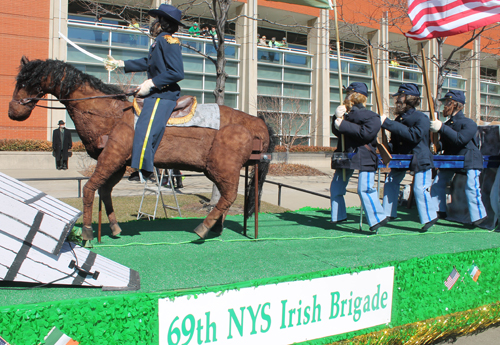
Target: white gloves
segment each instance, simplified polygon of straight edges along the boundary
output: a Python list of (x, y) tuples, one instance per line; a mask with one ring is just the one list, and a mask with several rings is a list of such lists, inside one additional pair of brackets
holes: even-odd
[(433, 132), (437, 132), (441, 129), (442, 125), (442, 122), (438, 120), (434, 120), (436, 121), (430, 121), (430, 130)]
[(383, 124), (387, 118), (387, 116), (383, 115), (380, 116), (381, 124), (382, 126)]
[(343, 120), (341, 119), (343, 118), (338, 118), (334, 121), (334, 125), (337, 130), (339, 130), (339, 128)]
[(145, 81), (139, 86), (139, 92), (138, 90), (137, 96), (143, 97), (149, 95), (151, 91), (152, 88), (155, 87), (154, 82), (153, 84), (152, 79), (149, 79)]
[(103, 60), (106, 70), (111, 71), (119, 67), (124, 67), (124, 61), (122, 60), (118, 60), (114, 59), (111, 55), (108, 55), (107, 59)]
[(345, 114), (347, 110), (345, 105), (342, 105), (338, 106), (335, 112), (336, 119), (337, 118), (342, 118), (344, 114)]

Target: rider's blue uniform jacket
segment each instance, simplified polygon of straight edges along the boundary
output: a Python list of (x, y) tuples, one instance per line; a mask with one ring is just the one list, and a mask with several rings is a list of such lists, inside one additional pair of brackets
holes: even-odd
[(441, 147), (445, 155), (464, 155), (464, 170), (472, 169), (483, 170), (483, 157), (478, 147), (478, 138), (476, 137), (477, 129), (477, 124), (471, 119), (465, 117), (462, 111), (460, 111), (444, 123), (439, 131)]
[(413, 108), (403, 114), (398, 116), (395, 120), (386, 119), (381, 127), (391, 132), (391, 141), (389, 144), (392, 154), (414, 154), (410, 163), (410, 170), (416, 172), (422, 171), (434, 168), (432, 154), (429, 148), (430, 137), (429, 133), (430, 125), (430, 120), (425, 114)]
[(176, 101), (180, 95), (180, 88), (177, 82), (181, 81), (184, 77), (184, 72), (180, 41), (166, 33), (161, 33), (156, 38), (155, 42), (151, 45), (148, 56), (143, 58), (124, 61), (125, 67), (125, 72), (142, 72), (147, 71), (148, 79), (151, 79), (156, 87), (152, 91), (146, 98), (159, 98), (172, 100)]

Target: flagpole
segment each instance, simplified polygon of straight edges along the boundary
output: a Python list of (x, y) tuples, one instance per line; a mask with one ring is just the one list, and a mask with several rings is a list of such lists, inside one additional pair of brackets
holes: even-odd
[[(343, 90), (342, 73), (341, 69), (342, 69), (341, 63), (340, 48), (340, 42), (338, 26), (337, 13), (337, 9), (336, 0), (333, 0), (334, 13), (334, 17), (336, 36), (336, 46), (337, 56), (338, 70), (339, 88), (339, 92), (340, 102), (342, 105), (343, 101)], [(342, 152), (344, 152), (345, 148), (345, 141), (344, 136), (345, 135), (341, 134), (341, 138)], [(346, 181), (346, 173), (345, 169), (342, 169), (343, 177), (343, 181)]]
[[(428, 103), (430, 114), (430, 120), (435, 122), (435, 113), (434, 102), (432, 96), (428, 74), (427, 63), (424, 48), (422, 43), (421, 46), (422, 68), (424, 83), (426, 90)], [(431, 141), (434, 147), (433, 153), (437, 153), (439, 144), (437, 134), (438, 133), (430, 132)]]

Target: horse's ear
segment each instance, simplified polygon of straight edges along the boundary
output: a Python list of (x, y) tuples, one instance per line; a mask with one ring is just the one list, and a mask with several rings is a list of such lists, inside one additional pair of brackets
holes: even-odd
[(28, 64), (29, 62), (29, 61), (27, 57), (23, 55), (21, 59), (21, 65), (23, 65), (23, 66)]

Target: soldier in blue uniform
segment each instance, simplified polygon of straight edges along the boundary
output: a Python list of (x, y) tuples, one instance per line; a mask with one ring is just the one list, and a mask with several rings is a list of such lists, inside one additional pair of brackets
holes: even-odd
[[(414, 182), (413, 193), (417, 206), (421, 223), (424, 224), (423, 231), (427, 230), (438, 221), (437, 208), (430, 195), (430, 188), (432, 181), (433, 156), (429, 148), (430, 128), (429, 118), (421, 112), (415, 109), (420, 103), (420, 92), (417, 85), (410, 83), (403, 83), (399, 88), (397, 93), (393, 95), (396, 107), (395, 112), (397, 116), (395, 120), (389, 120), (385, 115), (381, 117), (382, 128), (391, 131), (391, 140), (389, 144), (391, 152), (395, 154), (414, 154), (410, 163), (410, 170), (414, 175)], [(397, 218), (397, 208), (400, 185), (406, 173), (406, 169), (392, 169), (385, 182), (383, 205), (387, 215), (392, 219)]]
[[(357, 191), (371, 231), (376, 231), (390, 220), (386, 216), (379, 199), (377, 189), (373, 188), (378, 159), (376, 153), (376, 140), (380, 127), (380, 119), (379, 115), (365, 108), (368, 92), (366, 84), (358, 82), (354, 82), (346, 89), (347, 93), (344, 104), (338, 107), (335, 114), (336, 118), (332, 127), (333, 133), (339, 138), (344, 134), (345, 148), (340, 141), (336, 152), (355, 153), (351, 160), (332, 160), (332, 168), (337, 168), (331, 183), (331, 219), (332, 223), (344, 222), (347, 217), (344, 197), (349, 179), (355, 170), (359, 170), (358, 187)], [(346, 169), (346, 180), (343, 179), (342, 169)]]
[(161, 4), (157, 10), (149, 10), (148, 14), (157, 18), (156, 22), (152, 24), (152, 34), (154, 34), (154, 28), (159, 28), (155, 41), (150, 48), (148, 56), (143, 58), (124, 61), (111, 58), (105, 60), (106, 68), (111, 69), (118, 67), (124, 67), (125, 72), (140, 72), (147, 71), (148, 79), (141, 84), (137, 95), (145, 98), (144, 105), (136, 125), (133, 146), (131, 167), (140, 170), (146, 178), (153, 172), (154, 155), (164, 133), (166, 124), (173, 110), (180, 95), (180, 88), (177, 83), (184, 78), (184, 72), (180, 41), (172, 36), (178, 29), (179, 25), (185, 26), (180, 22), (182, 12), (171, 5)]
[[(440, 145), (445, 155), (464, 155), (464, 169), (458, 172), (467, 174), (467, 183), (465, 192), (472, 224), (476, 226), (486, 219), (487, 215), (482, 201), (479, 180), (479, 176), (483, 167), (483, 157), (478, 147), (479, 143), (476, 135), (477, 131), (477, 125), (473, 120), (465, 117), (462, 111), (465, 103), (465, 96), (463, 91), (457, 91), (451, 90), (440, 101), (445, 102), (444, 105), (443, 115), (450, 118), (443, 124), (440, 120), (431, 121), (430, 130), (440, 134)], [(439, 218), (446, 218), (446, 186), (451, 180), (457, 171), (450, 169), (440, 169), (432, 185), (431, 194), (439, 209), (438, 214)]]

